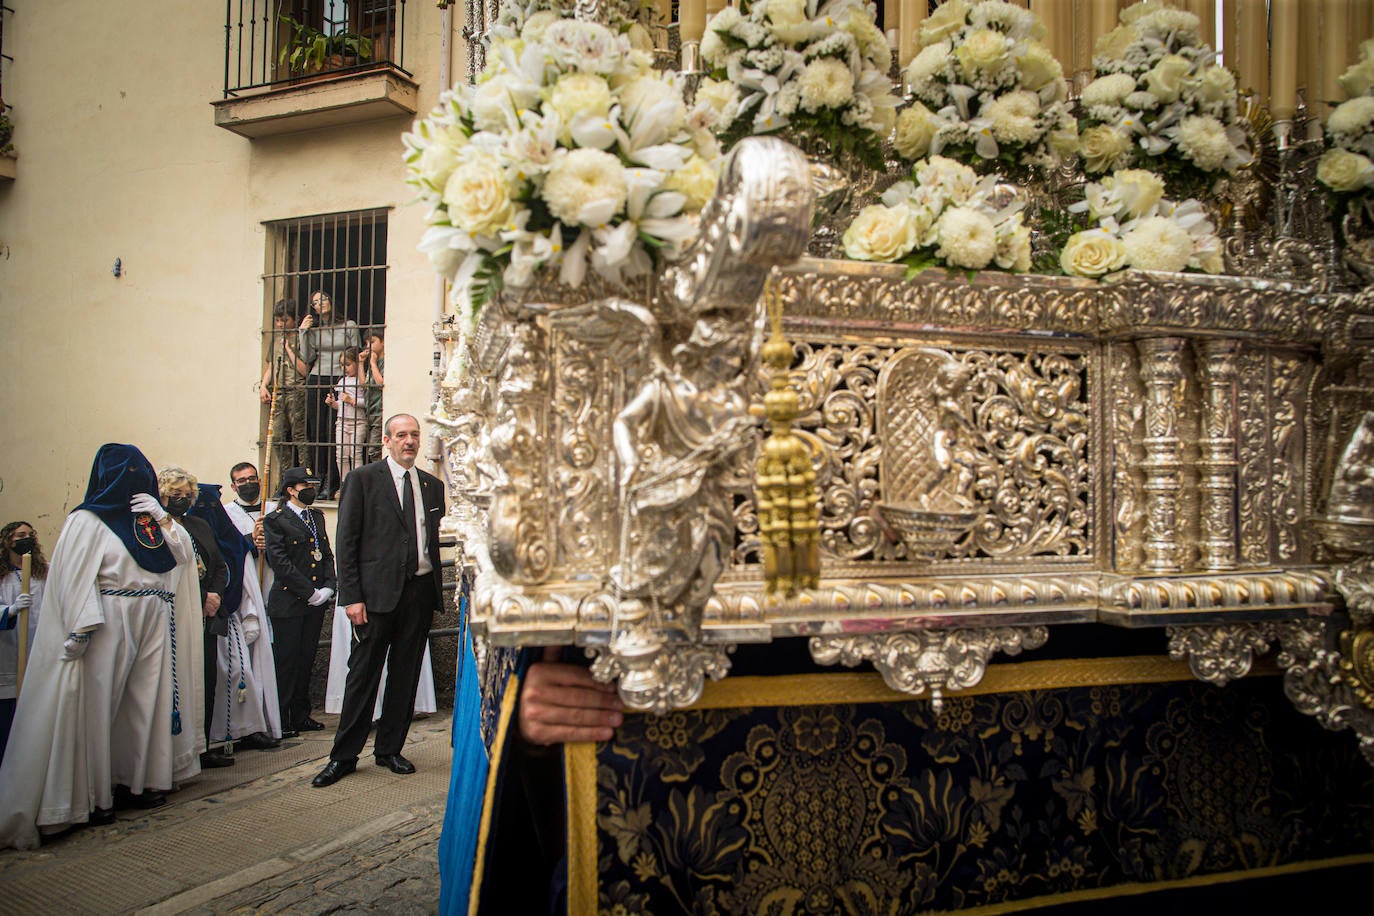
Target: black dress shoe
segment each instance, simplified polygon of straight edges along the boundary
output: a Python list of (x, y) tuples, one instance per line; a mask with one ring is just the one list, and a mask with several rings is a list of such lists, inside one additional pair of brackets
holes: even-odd
[(299, 734), (299, 731), (292, 729), (283, 729), (282, 734), (282, 740), (298, 738)]
[(96, 807), (92, 811), (87, 822), (89, 826), (104, 826), (112, 824), (116, 821), (114, 809), (107, 809)]
[(114, 807), (117, 811), (133, 808), (146, 810), (160, 807), (166, 804), (166, 798), (164, 794), (150, 790), (135, 794), (130, 791), (126, 786), (119, 785), (114, 788)]
[(212, 768), (220, 768), (233, 766), (236, 763), (233, 757), (224, 753), (219, 749), (205, 752), (200, 754), (200, 764), (203, 769)]
[(356, 768), (356, 761), (350, 761), (330, 760), (328, 764), (312, 779), (312, 787), (326, 787), (335, 783), (347, 775), (354, 772)]
[(399, 753), (392, 755), (383, 755), (375, 757), (376, 765), (386, 767), (394, 773), (401, 775), (408, 775), (416, 772), (414, 765)]
[(299, 726), (299, 731), (319, 731), (325, 728), (324, 724), (312, 718), (308, 717)]
[(237, 749), (262, 750), (276, 748), (280, 746), (280, 741), (263, 732), (257, 732), (237, 740), (235, 744)]

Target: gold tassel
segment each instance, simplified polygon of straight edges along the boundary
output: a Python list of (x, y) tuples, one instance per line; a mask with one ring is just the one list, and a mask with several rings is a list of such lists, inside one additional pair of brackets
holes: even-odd
[(782, 303), (770, 275), (764, 290), (772, 330), (760, 353), (770, 375), (770, 390), (764, 397), (764, 408), (772, 431), (761, 447), (756, 469), (756, 497), (767, 593), (789, 595), (818, 586), (820, 566), (819, 535), (819, 501), (811, 453), (805, 442), (792, 432), (792, 424), (799, 413), (799, 396), (787, 383), (793, 349), (782, 333)]

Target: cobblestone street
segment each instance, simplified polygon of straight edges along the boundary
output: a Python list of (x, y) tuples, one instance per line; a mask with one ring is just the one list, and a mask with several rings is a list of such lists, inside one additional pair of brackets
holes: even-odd
[(81, 829), (31, 852), (0, 852), (0, 914), (221, 914), (428, 913), (437, 910), (439, 883), (436, 854), (447, 789), (450, 754), (448, 713), (443, 712), (413, 724), (404, 754), (416, 764), (417, 774), (401, 777), (374, 766), (368, 746), (356, 772), (327, 789), (314, 789), (309, 782), (328, 756), (336, 717), (322, 717), (327, 727), (267, 751), (239, 751), (234, 767), (209, 771), (168, 798), (168, 805), (150, 812), (121, 812), (114, 826)]

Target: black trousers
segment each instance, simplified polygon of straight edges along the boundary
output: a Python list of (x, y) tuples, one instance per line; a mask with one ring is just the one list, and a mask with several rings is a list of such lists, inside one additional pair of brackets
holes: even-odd
[(218, 669), (218, 637), (207, 629), (203, 636), (203, 660), (204, 708), (204, 727), (207, 749), (212, 741), (226, 740), (227, 736), (212, 736), (213, 708), (215, 698)]
[(357, 759), (365, 745), (371, 726), (383, 666), (387, 667), (387, 681), (374, 747), (374, 756), (388, 756), (400, 753), (404, 745), (413, 714), (414, 701), (428, 634), (438, 602), (432, 575), (426, 574), (408, 579), (397, 607), (389, 613), (368, 613), (368, 621), (363, 627), (355, 627), (338, 729), (330, 756), (332, 760), (349, 761)]
[(274, 664), (277, 680), (282, 729), (298, 731), (311, 712), (310, 681), (324, 616), (323, 609), (312, 608), (305, 616), (272, 617)]

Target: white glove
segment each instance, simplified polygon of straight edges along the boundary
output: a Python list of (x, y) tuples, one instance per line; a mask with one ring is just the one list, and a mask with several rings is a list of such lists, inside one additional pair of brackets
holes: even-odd
[(321, 606), (328, 602), (333, 595), (333, 590), (328, 588), (314, 590), (311, 597), (307, 601), (308, 605), (316, 607)]
[(167, 517), (167, 512), (160, 502), (150, 494), (140, 493), (131, 497), (130, 508), (133, 513), (146, 513), (150, 515), (155, 523), (159, 523)]
[(28, 609), (32, 606), (32, 594), (25, 593), (17, 596), (14, 600), (11, 606), (11, 612), (15, 612)]
[(242, 619), (241, 626), (244, 640), (246, 644), (251, 645), (258, 639), (261, 634), (261, 625), (259, 621), (256, 617)]
[(79, 659), (84, 655), (89, 645), (91, 637), (89, 633), (70, 633), (63, 645), (62, 660), (67, 661)]

